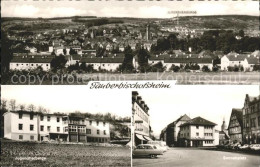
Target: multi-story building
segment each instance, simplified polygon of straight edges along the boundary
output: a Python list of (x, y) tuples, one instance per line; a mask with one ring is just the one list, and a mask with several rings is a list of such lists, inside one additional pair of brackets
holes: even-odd
[(164, 140), (168, 146), (177, 146), (179, 145), (178, 140), (178, 136), (180, 129), (180, 125), (187, 122), (187, 121), (191, 120), (190, 117), (185, 114), (183, 115), (173, 122), (167, 126), (165, 132), (164, 130), (166, 140)]
[(195, 117), (197, 118), (192, 119), (189, 121), (180, 125), (180, 131), (179, 136), (181, 143), (180, 141), (181, 146), (199, 147), (204, 146), (211, 146), (218, 145), (219, 143), (219, 137), (215, 135), (219, 135), (218, 134), (215, 130), (215, 128), (216, 124), (200, 117)]
[(248, 96), (250, 95), (246, 94), (243, 110), (243, 143), (251, 144), (255, 144), (255, 143), (259, 144), (260, 142), (260, 95), (256, 97)]
[(87, 138), (87, 142), (96, 142), (105, 143), (110, 142), (110, 124), (108, 122), (100, 120), (88, 119), (86, 119), (86, 128), (87, 126), (86, 132)]
[(132, 117), (133, 124), (133, 128), (134, 128), (132, 136), (133, 144), (134, 145), (143, 144), (150, 140), (150, 123), (149, 116), (148, 112), (149, 108), (142, 99), (142, 97), (141, 96), (137, 96), (139, 95), (138, 92), (134, 91), (132, 93), (132, 108), (133, 114), (132, 112), (133, 118)]
[(61, 141), (76, 142), (96, 142), (103, 143), (110, 142), (110, 132), (109, 123), (105, 121), (90, 119), (84, 117), (78, 116), (74, 116), (62, 114), (47, 114), (38, 112), (20, 111), (9, 111), (4, 114), (4, 137), (13, 140), (21, 140), (42, 141), (57, 140)]
[(19, 111), (9, 111), (4, 114), (4, 137), (9, 139), (16, 140), (30, 140), (35, 141), (56, 140), (60, 140), (67, 141), (68, 137), (68, 127), (67, 116), (62, 114), (45, 114), (37, 112)]
[(242, 109), (239, 109), (233, 108), (231, 114), (229, 123), (228, 128), (228, 133), (230, 137), (230, 142), (233, 143), (242, 143), (242, 136), (243, 120), (243, 116)]
[(19, 55), (14, 55), (12, 60), (10, 62), (10, 69), (13, 70), (30, 70), (35, 69), (39, 67), (40, 67), (45, 71), (47, 71), (51, 69), (51, 62), (53, 58), (52, 56), (40, 55), (28, 55), (23, 54)]

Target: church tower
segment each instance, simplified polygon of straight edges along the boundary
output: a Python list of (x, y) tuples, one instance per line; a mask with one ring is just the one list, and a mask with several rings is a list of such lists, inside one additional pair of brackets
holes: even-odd
[(221, 131), (227, 131), (227, 126), (225, 122), (225, 118), (223, 118), (223, 122), (221, 127)]

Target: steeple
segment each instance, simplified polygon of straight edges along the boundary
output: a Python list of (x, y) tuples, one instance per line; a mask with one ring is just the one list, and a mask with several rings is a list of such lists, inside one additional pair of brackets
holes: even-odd
[(223, 122), (221, 127), (221, 131), (226, 131), (227, 130), (227, 126), (225, 122), (225, 117), (223, 117)]

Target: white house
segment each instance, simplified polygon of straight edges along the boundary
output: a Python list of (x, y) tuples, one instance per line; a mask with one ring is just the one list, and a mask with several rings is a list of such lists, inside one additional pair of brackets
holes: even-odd
[(13, 58), (10, 62), (10, 69), (13, 70), (27, 70), (36, 69), (38, 67), (43, 67), (41, 68), (45, 71), (47, 71), (51, 69), (51, 62), (53, 58), (53, 56), (41, 55), (27, 55), (21, 54), (23, 55), (13, 56)]
[(108, 122), (100, 120), (90, 119), (86, 119), (85, 123), (86, 125), (87, 142), (93, 142), (106, 143), (110, 141), (110, 124)]
[(233, 53), (229, 53), (228, 55), (224, 55), (221, 59), (221, 70), (226, 70), (224, 71), (228, 70), (228, 67), (243, 66), (244, 68), (244, 63), (245, 63), (244, 61), (247, 56), (248, 55)]
[(68, 135), (68, 125), (64, 118), (65, 117), (66, 119), (66, 116), (61, 114), (45, 114), (36, 112), (22, 111), (9, 111), (4, 114), (4, 137), (8, 139), (15, 140), (22, 140), (39, 141), (52, 140), (50, 139), (57, 140), (65, 140), (66, 142)]
[(245, 58), (244, 63), (244, 70), (247, 71), (253, 71), (253, 67), (256, 65), (258, 65), (259, 67), (260, 63), (259, 57), (251, 57), (253, 56)]
[(87, 64), (85, 65), (93, 65), (93, 69), (98, 71), (102, 70), (111, 71), (116, 71), (122, 63), (123, 63), (124, 59), (123, 57), (97, 57), (91, 56), (89, 57), (82, 57), (81, 61), (80, 59), (80, 64), (84, 62)]
[(180, 125), (180, 133), (179, 137), (182, 146), (198, 147), (205, 146), (214, 146), (217, 144), (219, 144), (215, 140), (219, 138), (215, 135), (218, 135), (217, 131), (215, 131), (215, 128), (216, 124), (200, 117), (197, 117), (185, 123)]

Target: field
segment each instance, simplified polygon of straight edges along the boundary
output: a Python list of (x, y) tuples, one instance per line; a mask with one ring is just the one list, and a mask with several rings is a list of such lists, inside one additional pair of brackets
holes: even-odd
[(129, 148), (123, 147), (109, 147), (93, 146), (89, 146), (77, 144), (56, 144), (36, 143), (22, 142), (2, 141), (1, 146), (1, 150), (2, 154), (1, 157), (0, 166), (58, 166), (78, 166), (76, 167), (83, 166), (131, 166), (131, 152)]

